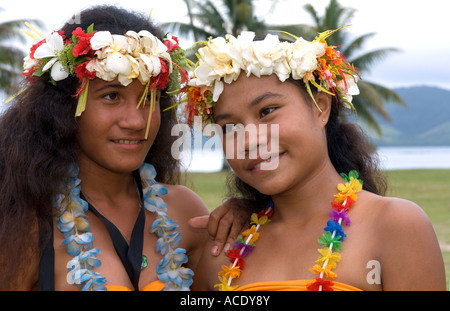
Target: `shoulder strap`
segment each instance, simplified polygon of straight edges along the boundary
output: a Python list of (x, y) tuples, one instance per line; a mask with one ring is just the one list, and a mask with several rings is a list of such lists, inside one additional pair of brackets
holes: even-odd
[[(141, 271), (143, 248), (143, 240), (145, 221), (145, 213), (143, 208), (141, 207), (131, 235), (130, 245), (128, 245), (125, 239), (116, 226), (96, 210), (95, 207), (88, 202), (89, 210), (102, 220), (109, 233), (115, 249), (128, 275), (134, 286), (135, 290), (139, 290), (139, 279)], [(140, 178), (139, 173), (135, 173), (135, 177), (140, 197), (142, 202), (143, 196), (142, 184)], [(81, 193), (82, 199), (85, 199)]]
[(40, 258), (39, 265), (38, 288), (39, 291), (54, 291), (55, 289), (54, 278), (55, 280), (55, 266), (54, 249), (53, 245), (54, 241), (53, 232), (53, 220), (51, 214), (48, 220), (50, 230), (45, 230), (45, 226), (42, 224), (39, 225), (39, 240)]

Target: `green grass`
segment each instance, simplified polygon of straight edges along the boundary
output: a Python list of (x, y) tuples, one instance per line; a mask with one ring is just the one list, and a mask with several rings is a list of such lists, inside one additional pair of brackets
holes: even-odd
[(389, 183), (388, 195), (407, 199), (416, 203), (426, 212), (432, 223), (442, 249), (446, 271), (447, 282), (450, 282), (450, 170), (399, 170), (387, 172)]
[(198, 194), (203, 200), (209, 209), (212, 210), (221, 204), (224, 200), (226, 192), (226, 178), (228, 174), (228, 171), (220, 171), (222, 172), (208, 173), (188, 173), (187, 176), (186, 186), (188, 187)]
[[(414, 202), (420, 206), (426, 212), (432, 223), (439, 241), (442, 246), (447, 278), (450, 283), (450, 170), (396, 170), (386, 172), (389, 182), (387, 195), (406, 199)], [(226, 187), (225, 183), (228, 172), (219, 172), (215, 173), (188, 173), (186, 185), (197, 193), (204, 201), (209, 209), (213, 209), (222, 203), (226, 191)]]

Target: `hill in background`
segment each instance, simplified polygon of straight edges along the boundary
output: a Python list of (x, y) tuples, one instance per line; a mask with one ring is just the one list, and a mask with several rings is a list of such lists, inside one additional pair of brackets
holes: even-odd
[(391, 121), (387, 121), (381, 118), (377, 118), (383, 133), (382, 138), (368, 130), (367, 131), (373, 142), (379, 146), (450, 146), (450, 90), (433, 87), (422, 86), (416, 87), (398, 88), (394, 90), (406, 101), (408, 107), (389, 103), (385, 106), (387, 111), (391, 117)]

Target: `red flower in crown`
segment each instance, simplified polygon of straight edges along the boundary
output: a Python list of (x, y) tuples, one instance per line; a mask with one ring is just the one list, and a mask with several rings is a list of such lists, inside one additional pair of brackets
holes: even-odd
[(77, 76), (80, 82), (82, 82), (83, 78), (85, 78), (85, 77), (90, 80), (94, 79), (96, 76), (96, 71), (92, 72), (86, 69), (87, 64), (91, 61), (89, 60), (86, 61), (78, 65), (74, 66), (76, 76)]
[(152, 77), (150, 88), (152, 88), (165, 89), (167, 86), (168, 81), (169, 83), (169, 67), (165, 61), (161, 59), (160, 60), (161, 66), (161, 70), (159, 75), (155, 77)]
[(178, 37), (172, 36), (171, 37), (166, 39), (164, 42), (164, 43), (168, 49), (167, 52), (169, 52), (169, 53), (174, 50), (180, 48), (179, 43)]
[(72, 53), (74, 57), (77, 57), (81, 55), (87, 55), (91, 57), (95, 56), (94, 55), (94, 51), (91, 49), (90, 42), (91, 39), (96, 32), (94, 31), (91, 35), (90, 33), (86, 33), (80, 28), (82, 27), (77, 27), (72, 33), (78, 40), (76, 44), (73, 49)]

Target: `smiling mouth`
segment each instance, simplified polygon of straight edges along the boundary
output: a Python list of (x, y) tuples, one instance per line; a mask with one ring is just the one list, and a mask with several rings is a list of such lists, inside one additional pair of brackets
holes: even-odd
[(263, 171), (268, 170), (275, 170), (278, 166), (280, 157), (284, 154), (278, 154), (276, 155), (272, 155), (266, 160), (262, 161), (258, 163), (249, 169), (252, 170), (258, 171), (261, 170)]
[(113, 140), (113, 142), (121, 144), (131, 145), (133, 144), (137, 144), (141, 142), (143, 140)]

